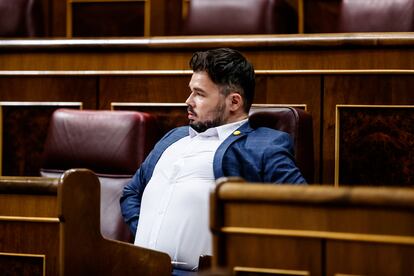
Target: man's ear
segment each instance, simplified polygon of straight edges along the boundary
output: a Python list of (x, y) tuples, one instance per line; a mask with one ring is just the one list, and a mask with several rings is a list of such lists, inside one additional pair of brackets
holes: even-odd
[(229, 97), (230, 103), (230, 109), (231, 111), (235, 111), (241, 108), (243, 108), (243, 100), (242, 96), (238, 93), (232, 92), (234, 93), (230, 93)]

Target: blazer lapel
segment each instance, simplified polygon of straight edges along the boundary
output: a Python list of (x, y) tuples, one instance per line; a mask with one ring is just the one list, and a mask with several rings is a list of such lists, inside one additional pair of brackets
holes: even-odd
[(213, 168), (215, 177), (215, 179), (217, 179), (224, 176), (222, 162), (225, 153), (229, 147), (231, 145), (236, 141), (247, 135), (249, 133), (253, 131), (248, 122), (246, 122), (235, 131), (227, 138), (223, 142), (218, 148), (216, 151), (214, 158), (213, 164)]

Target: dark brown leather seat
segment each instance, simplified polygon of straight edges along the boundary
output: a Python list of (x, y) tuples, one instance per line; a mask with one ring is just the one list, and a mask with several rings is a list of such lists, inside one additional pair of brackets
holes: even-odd
[(272, 108), (272, 111), (255, 111), (253, 108), (249, 118), (250, 123), (253, 128), (262, 127), (267, 127), (283, 131), (289, 133), (293, 139), (296, 162), (303, 175), (309, 184), (314, 182), (314, 154), (312, 116), (304, 110), (291, 107), (281, 107), (279, 108)]
[(191, 0), (189, 4), (188, 15), (184, 23), (184, 35), (213, 35), (236, 34), (261, 34), (284, 33), (293, 33), (297, 32), (297, 17), (294, 9), (283, 0)]
[(410, 32), (414, 30), (414, 1), (410, 0), (378, 0), (374, 1), (352, 0), (343, 1), (343, 0), (309, 0), (305, 2), (305, 32), (316, 33), (354, 32)]
[(0, 37), (32, 37), (44, 35), (44, 26), (42, 8), (42, 0), (0, 0)]
[(154, 120), (152, 116), (146, 113), (130, 111), (88, 111), (65, 109), (58, 109), (53, 114), (44, 148), (43, 161), (41, 172), (42, 176), (58, 177), (66, 170), (72, 168), (87, 168), (93, 170), (97, 175), (101, 183), (101, 231), (104, 237), (124, 241), (131, 241), (132, 236), (121, 215), (119, 201), (123, 187), (131, 178), (148, 153), (152, 148), (155, 141)]

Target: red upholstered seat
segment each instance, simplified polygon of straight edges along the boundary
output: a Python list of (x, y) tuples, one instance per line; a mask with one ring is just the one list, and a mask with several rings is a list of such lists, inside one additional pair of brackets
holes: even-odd
[(414, 1), (410, 0), (381, 0), (371, 1), (349, 0), (343, 0), (341, 7), (341, 12), (339, 26), (338, 25), (339, 31), (346, 32), (409, 32), (414, 30)]
[(279, 108), (272, 108), (272, 111), (253, 111), (249, 118), (250, 123), (253, 128), (262, 127), (267, 127), (283, 131), (289, 133), (293, 139), (296, 162), (303, 175), (309, 184), (314, 182), (314, 163), (313, 136), (312, 115), (303, 110), (290, 107), (281, 107)]
[(29, 37), (42, 36), (44, 33), (44, 23), (42, 9), (42, 0), (0, 0), (0, 37)]
[(314, 33), (358, 32), (410, 32), (414, 30), (414, 1), (410, 0), (310, 0), (304, 2), (305, 4), (305, 32)]
[(58, 177), (66, 170), (72, 168), (87, 168), (93, 170), (99, 177), (101, 184), (101, 232), (105, 237), (123, 241), (130, 241), (131, 237), (129, 230), (122, 218), (120, 211), (119, 200), (124, 185), (128, 182), (153, 146), (155, 141), (155, 128), (153, 116), (145, 113), (130, 111), (109, 111), (58, 109), (53, 114), (44, 148), (43, 161), (41, 175), (52, 177)]
[(297, 17), (293, 8), (287, 4), (285, 0), (191, 0), (189, 4), (188, 16), (185, 21), (184, 35), (212, 35), (235, 34), (261, 34), (284, 33), (292, 33), (297, 32)]

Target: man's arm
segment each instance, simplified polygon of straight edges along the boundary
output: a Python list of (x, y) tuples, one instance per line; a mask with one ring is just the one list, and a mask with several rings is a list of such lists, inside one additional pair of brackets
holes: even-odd
[(293, 152), (293, 146), (292, 141), (289, 135), (285, 133), (280, 133), (272, 142), (270, 146), (266, 148), (263, 158), (264, 164), (264, 182), (268, 182), (290, 184), (303, 184), (307, 182), (302, 175), (302, 174), (296, 165)]
[(128, 225), (133, 235), (135, 236), (137, 228), (143, 192), (146, 185), (143, 175), (143, 170), (142, 165), (137, 171), (129, 183), (124, 187), (122, 196), (120, 200), (121, 210), (124, 220)]

